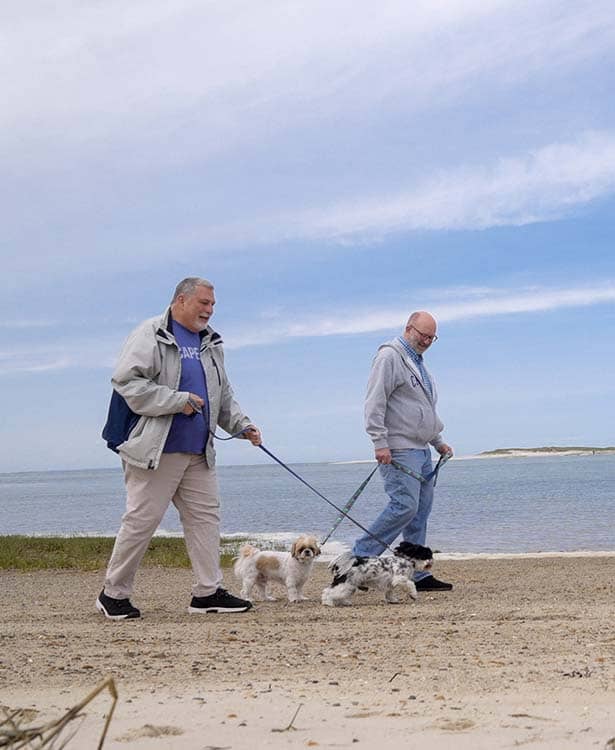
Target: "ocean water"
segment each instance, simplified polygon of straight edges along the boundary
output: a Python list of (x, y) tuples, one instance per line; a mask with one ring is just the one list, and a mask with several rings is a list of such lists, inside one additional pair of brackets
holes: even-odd
[[(451, 460), (443, 467), (438, 482), (428, 535), (429, 546), (444, 553), (511, 553), (565, 551), (615, 551), (615, 455)], [(124, 505), (123, 475), (119, 469), (0, 474), (0, 534), (53, 535), (116, 535)], [(248, 534), (288, 540), (298, 532), (311, 532), (322, 538), (330, 529), (338, 512), (274, 462), (270, 465), (218, 467), (223, 534)], [(368, 463), (322, 464), (295, 464), (292, 468), (340, 508), (362, 482), (374, 466)], [(366, 527), (387, 501), (377, 472), (350, 513)], [(344, 518), (332, 540), (348, 546), (361, 531)], [(182, 533), (176, 510), (171, 505), (158, 532), (171, 535)]]

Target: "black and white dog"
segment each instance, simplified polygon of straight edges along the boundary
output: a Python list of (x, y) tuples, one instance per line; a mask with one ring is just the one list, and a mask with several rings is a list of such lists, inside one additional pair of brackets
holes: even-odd
[(399, 603), (395, 589), (404, 589), (412, 599), (417, 599), (417, 592), (413, 580), (413, 572), (432, 568), (433, 554), (430, 548), (405, 542), (394, 549), (394, 555), (383, 557), (355, 557), (348, 551), (332, 561), (329, 566), (334, 576), (332, 583), (323, 590), (321, 600), (325, 606), (347, 606), (351, 604), (350, 599), (357, 589), (375, 588), (384, 591), (386, 603)]

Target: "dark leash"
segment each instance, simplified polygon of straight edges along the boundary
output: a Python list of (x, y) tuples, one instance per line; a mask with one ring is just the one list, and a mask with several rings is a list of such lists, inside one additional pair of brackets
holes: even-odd
[(427, 483), (433, 479), (433, 483), (435, 488), (440, 469), (453, 455), (448, 453), (444, 455), (441, 455), (434, 469), (426, 475), (420, 474), (394, 460), (391, 460), (391, 464), (397, 469), (423, 483)]
[(321, 546), (323, 546), (335, 531), (341, 522), (351, 509), (354, 504), (369, 482), (378, 468), (377, 464), (362, 483), (353, 494), (337, 517), (330, 531), (321, 541)]
[[(277, 463), (280, 465), (317, 495), (331, 506), (338, 511), (342, 518), (346, 518), (389, 551), (393, 552), (391, 547), (372, 533), (344, 510), (331, 501), (316, 489), (303, 478), (261, 444), (259, 447)], [(360, 493), (371, 477), (375, 472), (375, 468), (358, 492), (357, 497)]]
[[(330, 538), (344, 518), (346, 518), (377, 542), (394, 554), (394, 550), (386, 543), (371, 532), (348, 513), (379, 467), (378, 463), (353, 494), (342, 509), (330, 500), (285, 463), (271, 452), (261, 443), (258, 447), (277, 463), (324, 501), (339, 512), (331, 529), (321, 542), (322, 546)], [(427, 482), (434, 478), (434, 484), (441, 466), (451, 457), (447, 455), (441, 456), (434, 470), (425, 476), (419, 474), (395, 461), (391, 462), (394, 467), (415, 478), (422, 482)], [(227, 437), (221, 437), (212, 432), (212, 436), (216, 439), (224, 441), (239, 438), (253, 428), (247, 427)], [(195, 404), (191, 404), (195, 409)]]
[[(439, 469), (450, 457), (449, 453), (444, 456), (441, 456), (434, 470), (426, 475), (421, 475), (395, 461), (391, 462), (394, 467), (424, 483), (428, 482), (433, 478), (435, 487)], [(365, 488), (380, 465), (376, 464), (374, 468), (348, 501), (344, 506), (343, 511), (347, 514)], [(330, 531), (322, 540), (321, 545), (325, 543), (335, 531), (343, 519), (345, 514), (340, 513), (336, 519)]]
[[(330, 537), (343, 518), (347, 518), (358, 527), (376, 541), (390, 551), (393, 552), (391, 547), (373, 534), (366, 528), (348, 514), (347, 509), (350, 509), (369, 481), (379, 466), (375, 467), (367, 478), (353, 495), (343, 510), (316, 489), (303, 478), (269, 450), (261, 443), (258, 447), (262, 450), (275, 461), (322, 499), (338, 511), (339, 515), (332, 529), (323, 542)], [(221, 437), (212, 432), (212, 436), (217, 439), (224, 441), (240, 437), (253, 428), (247, 427), (238, 432), (225, 437)], [(195, 404), (191, 403), (194, 410)]]

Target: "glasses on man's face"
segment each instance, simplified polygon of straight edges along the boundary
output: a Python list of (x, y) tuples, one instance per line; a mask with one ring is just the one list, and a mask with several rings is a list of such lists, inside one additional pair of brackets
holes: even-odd
[(423, 339), (432, 343), (438, 340), (438, 336), (434, 334), (434, 335), (425, 334), (414, 326), (410, 325), (409, 327), (416, 331)]

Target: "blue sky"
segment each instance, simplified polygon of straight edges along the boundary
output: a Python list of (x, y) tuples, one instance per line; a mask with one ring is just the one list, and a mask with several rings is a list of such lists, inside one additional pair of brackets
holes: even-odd
[[(0, 472), (117, 466), (117, 459), (99, 438), (108, 402), (112, 366), (125, 336), (140, 320), (163, 311), (179, 278), (198, 274), (214, 281), (218, 302), (212, 323), (226, 341), (228, 371), (243, 409), (261, 426), (267, 447), (287, 461), (371, 459), (371, 445), (363, 430), (362, 401), (372, 356), (379, 343), (398, 334), (412, 309), (430, 309), (438, 318), (440, 339), (426, 355), (439, 386), (445, 437), (460, 456), (499, 447), (556, 444), (613, 445), (615, 305), (615, 97), (615, 11), (611, 2), (472, 2), (235, 2), (174, 1), (19, 3), (9, 0), (2, 7), (3, 104), (0, 131), (2, 162), (0, 369), (2, 411)], [(220, 463), (253, 463), (269, 460), (245, 442), (219, 445)]]

